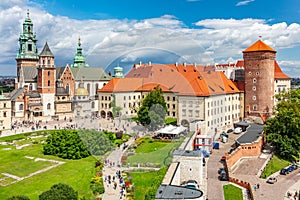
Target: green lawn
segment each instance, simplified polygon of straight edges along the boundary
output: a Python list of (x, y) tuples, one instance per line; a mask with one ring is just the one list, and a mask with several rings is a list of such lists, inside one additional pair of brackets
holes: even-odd
[(176, 148), (180, 145), (181, 141), (166, 143), (168, 142), (149, 142), (149, 141), (141, 144), (137, 147), (136, 152), (135, 154), (128, 157), (126, 161), (126, 162), (132, 164), (130, 165), (135, 165), (138, 163), (152, 163), (159, 164), (160, 166), (164, 165), (165, 160), (168, 156), (169, 152)]
[(266, 178), (272, 174), (278, 171), (283, 168), (287, 167), (290, 163), (289, 161), (285, 160), (282, 159), (275, 155), (274, 155), (270, 161), (267, 165), (264, 171), (261, 176), (262, 178)]
[(139, 200), (144, 199), (146, 193), (153, 182), (153, 181), (157, 175), (157, 172), (153, 172), (130, 172), (130, 176), (132, 177), (132, 181), (135, 187), (134, 198), (134, 199)]
[[(80, 197), (86, 197), (86, 199), (94, 199), (92, 192), (90, 189), (90, 181), (95, 172), (95, 158), (91, 156), (80, 160), (66, 160), (53, 156), (45, 156), (42, 152), (42, 144), (34, 144), (19, 150), (14, 149), (12, 150), (4, 150), (0, 148), (0, 174), (4, 172), (10, 173), (19, 176), (23, 176), (47, 166), (52, 163), (42, 161), (36, 162), (32, 160), (24, 158), (24, 156), (29, 156), (56, 160), (65, 162), (65, 164), (36, 175), (11, 185), (3, 187), (0, 186), (0, 199), (5, 199), (14, 195), (26, 195), (32, 200), (37, 200), (39, 195), (43, 192), (50, 189), (51, 186), (57, 183), (64, 183), (69, 185), (78, 191)], [(5, 181), (11, 182), (11, 179), (6, 179)], [(3, 142), (5, 140), (1, 138)]]
[(224, 196), (225, 200), (243, 200), (242, 189), (235, 186), (231, 184), (227, 184), (229, 185), (225, 185), (223, 186)]

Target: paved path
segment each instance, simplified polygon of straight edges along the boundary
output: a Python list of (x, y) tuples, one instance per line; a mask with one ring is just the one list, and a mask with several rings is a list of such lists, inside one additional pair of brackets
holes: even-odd
[[(116, 173), (119, 169), (122, 172), (124, 168), (121, 168), (117, 166), (121, 161), (121, 158), (124, 152), (122, 149), (123, 148), (118, 148), (112, 152), (111, 153), (107, 158), (106, 160), (109, 160), (109, 163), (115, 163), (114, 167), (109, 164), (106, 164), (103, 169), (102, 171), (103, 173), (103, 178), (104, 182), (105, 192), (102, 196), (103, 200), (118, 200), (127, 198), (125, 196), (125, 195), (121, 197), (121, 189), (118, 178), (115, 179), (117, 184), (117, 186), (115, 189), (112, 181), (110, 185), (108, 182), (109, 181), (105, 181), (105, 177), (107, 177), (110, 175), (111, 177), (116, 175)], [(134, 139), (132, 139), (125, 143), (129, 146), (134, 143)], [(124, 145), (120, 146), (122, 147)]]

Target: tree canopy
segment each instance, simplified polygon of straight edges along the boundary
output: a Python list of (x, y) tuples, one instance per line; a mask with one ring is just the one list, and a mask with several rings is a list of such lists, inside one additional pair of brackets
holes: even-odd
[(43, 147), (43, 151), (45, 155), (55, 155), (62, 158), (67, 159), (79, 159), (87, 157), (90, 155), (98, 156), (103, 155), (107, 152), (113, 150), (114, 146), (107, 136), (102, 132), (94, 130), (58, 130), (53, 132), (47, 137), (46, 142)]
[(53, 185), (50, 190), (44, 192), (40, 195), (39, 196), (39, 200), (74, 200), (78, 200), (78, 192), (76, 191), (70, 186), (66, 184), (59, 183), (54, 185)]
[(298, 158), (299, 154), (300, 146), (300, 136), (299, 132), (300, 124), (300, 90), (298, 89), (296, 90), (291, 90), (288, 92), (282, 93), (276, 96), (278, 102), (275, 108), (275, 117), (268, 120), (266, 124), (265, 131), (267, 138), (267, 142), (271, 143), (276, 149), (276, 153), (280, 156), (287, 159), (291, 159), (294, 157)]
[(154, 90), (150, 91), (147, 96), (143, 99), (142, 103), (138, 111), (138, 120), (142, 125), (147, 127), (151, 130), (154, 130), (165, 123), (165, 118), (167, 110), (166, 102), (165, 101), (163, 95), (162, 89), (157, 86)]
[(5, 200), (30, 200), (29, 197), (21, 195), (18, 195), (16, 196), (9, 197), (8, 199)]

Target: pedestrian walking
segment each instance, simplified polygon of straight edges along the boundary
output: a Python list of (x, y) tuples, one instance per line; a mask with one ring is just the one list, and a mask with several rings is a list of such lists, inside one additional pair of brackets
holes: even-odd
[(258, 182), (257, 187), (258, 190), (260, 186), (260, 185)]
[(254, 191), (256, 191), (257, 187), (256, 183), (255, 185), (254, 183)]

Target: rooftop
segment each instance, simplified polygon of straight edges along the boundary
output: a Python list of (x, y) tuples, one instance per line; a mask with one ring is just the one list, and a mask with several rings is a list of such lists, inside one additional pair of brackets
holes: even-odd
[(157, 192), (155, 196), (155, 199), (195, 199), (200, 199), (201, 196), (203, 196), (203, 192), (199, 190), (186, 188), (184, 187), (172, 185), (160, 185)]

